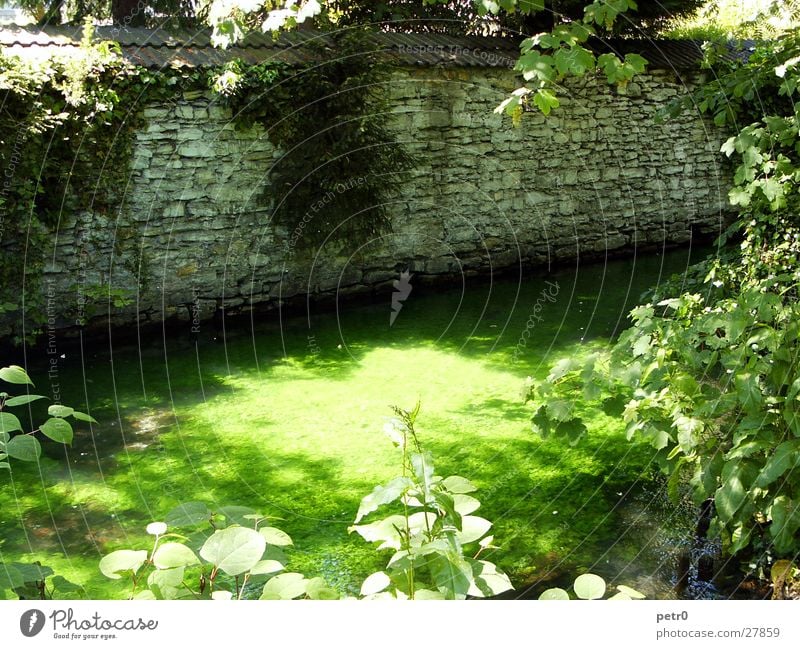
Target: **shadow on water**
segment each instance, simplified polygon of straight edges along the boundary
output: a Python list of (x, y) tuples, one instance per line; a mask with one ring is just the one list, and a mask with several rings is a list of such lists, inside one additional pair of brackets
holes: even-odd
[[(390, 290), (368, 305), (339, 304), (336, 310), (283, 317), (279, 310), (259, 314), (244, 326), (226, 325), (224, 338), (202, 328), (199, 336), (150, 337), (139, 344), (66, 350), (54, 378), (38, 381), (41, 394), (58, 392), (62, 402), (90, 411), (102, 424), (78, 429), (72, 449), (48, 447), (41, 473), (22, 468), (15, 479), (39, 482), (39, 486), (2, 503), (16, 510), (27, 531), (13, 529), (13, 514), (4, 516), (5, 553), (64, 554), (71, 562), (95, 562), (104, 551), (141, 540), (143, 526), (182, 500), (204, 500), (213, 504), (248, 504), (282, 516), (299, 549), (292, 559), (295, 570), (324, 575), (346, 590), (387, 560), (346, 532), (361, 497), (394, 471), (392, 452), (375, 447), (373, 434), (390, 404), (409, 406), (423, 394), (423, 441), (435, 454), (439, 474), (466, 474), (480, 486), (481, 514), (495, 522), (495, 535), (503, 544), (495, 559), (509, 558), (508, 569), (529, 596), (581, 569), (595, 568), (614, 582), (644, 587), (651, 596), (669, 597), (677, 569), (671, 557), (687, 534), (680, 517), (667, 511), (658, 519), (646, 495), (653, 471), (648, 451), (626, 443), (610, 423), (578, 450), (529, 433), (530, 409), (516, 398), (524, 376), (542, 374), (558, 356), (604, 345), (625, 325), (627, 314), (648, 287), (687, 267), (687, 252), (561, 270), (543, 276), (468, 281), (464, 289), (416, 285), (392, 322)], [(48, 374), (48, 349), (32, 349), (27, 363), (33, 376)]]

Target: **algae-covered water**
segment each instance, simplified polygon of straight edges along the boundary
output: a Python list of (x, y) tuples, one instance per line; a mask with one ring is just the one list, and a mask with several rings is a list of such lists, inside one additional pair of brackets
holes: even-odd
[(462, 474), (479, 485), (480, 514), (494, 522), (495, 546), (492, 557), (519, 587), (591, 568), (613, 582), (639, 586), (650, 596), (668, 596), (672, 566), (664, 544), (680, 543), (684, 514), (657, 509), (651, 496), (651, 451), (627, 443), (617, 420), (594, 416), (589, 440), (574, 448), (558, 440), (540, 440), (529, 429), (530, 408), (519, 397), (525, 376), (542, 376), (560, 356), (585, 354), (607, 345), (645, 289), (687, 268), (688, 250), (558, 270), (465, 281), (449, 288), (424, 286), (413, 277), (393, 320), (391, 287), (367, 305), (340, 303), (335, 310), (310, 308), (308, 313), (282, 317), (277, 310), (255, 318), (251, 326), (201, 327), (198, 335), (143, 335), (139, 343), (61, 345), (54, 356), (45, 345), (28, 352), (27, 364), (40, 394), (60, 393), (61, 402), (92, 413), (98, 425), (80, 425), (71, 449), (45, 442), (46, 456), (38, 467), (17, 464), (0, 494), (0, 560), (38, 560), (71, 580), (86, 584), (92, 597), (120, 597), (123, 591), (100, 574), (97, 565), (103, 554), (122, 547), (148, 548), (145, 524), (160, 519), (177, 503), (201, 500), (213, 505), (241, 504), (284, 519), (277, 523), (295, 539), (290, 568), (311, 575), (323, 575), (345, 592), (356, 592), (361, 581), (388, 560), (348, 531), (362, 496), (400, 472), (398, 452), (381, 430), (393, 404), (409, 409), (420, 399), (419, 436), (436, 458), (439, 475)]

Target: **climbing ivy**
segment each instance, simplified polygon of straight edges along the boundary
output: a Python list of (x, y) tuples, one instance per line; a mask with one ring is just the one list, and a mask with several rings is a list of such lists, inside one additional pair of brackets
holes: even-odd
[(356, 29), (329, 35), (334, 42), (335, 58), (327, 50), (313, 44), (305, 46), (311, 62), (298, 68), (270, 61), (250, 66), (234, 60), (213, 77), (213, 86), (232, 110), (237, 126), (245, 129), (259, 123), (282, 156), (270, 168), (271, 183), (265, 189), (275, 202), (274, 219), (289, 230), (289, 252), (317, 247), (328, 241), (351, 243), (386, 232), (390, 226), (386, 205), (400, 187), (404, 172), (413, 166), (414, 160), (389, 130), (390, 106), (387, 92), (390, 69), (365, 38), (366, 33)]
[[(86, 210), (102, 213), (115, 213), (118, 203), (117, 188), (126, 181), (133, 133), (139, 122), (136, 105), (149, 81), (143, 70), (125, 62), (116, 43), (94, 41), (91, 21), (87, 21), (80, 47), (63, 52), (58, 50), (46, 59), (30, 59), (0, 54), (0, 88), (3, 92), (0, 107), (0, 163), (3, 173), (0, 201), (0, 312), (11, 313), (10, 323), (42, 323), (47, 319), (41, 282), (44, 261), (51, 249), (53, 235), (63, 224), (63, 215)], [(35, 324), (25, 337), (38, 333)], [(15, 334), (18, 340), (22, 332), (17, 328)]]

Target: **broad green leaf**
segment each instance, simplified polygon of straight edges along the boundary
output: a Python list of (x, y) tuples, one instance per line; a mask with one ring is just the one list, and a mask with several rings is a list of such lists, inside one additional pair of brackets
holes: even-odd
[(567, 421), (559, 422), (555, 430), (556, 434), (567, 438), (571, 446), (575, 446), (583, 437), (587, 435), (588, 430), (581, 418), (574, 418)]
[(413, 486), (413, 482), (408, 478), (400, 477), (394, 479), (384, 486), (376, 486), (371, 493), (362, 499), (355, 521), (357, 523), (367, 515), (378, 509), (382, 505), (390, 503), (396, 500), (408, 489)]
[(442, 485), (450, 492), (454, 494), (465, 494), (477, 491), (477, 488), (467, 479), (457, 475), (453, 475), (446, 478), (442, 481)]
[(5, 400), (5, 406), (12, 407), (23, 405), (27, 404), (40, 399), (44, 399), (45, 397), (38, 395), (29, 394), (27, 395), (22, 395), (9, 398)]
[(382, 542), (377, 548), (379, 550), (389, 548), (399, 550), (401, 545), (401, 539), (397, 529), (405, 530), (405, 518), (400, 515), (393, 515), (369, 524), (361, 525), (355, 525), (348, 528), (348, 533), (357, 532), (366, 542)]
[(70, 416), (74, 413), (74, 409), (70, 407), (59, 404), (53, 404), (48, 407), (48, 414), (52, 417), (57, 417), (62, 418)]
[(232, 526), (215, 532), (205, 543), (199, 552), (201, 557), (230, 576), (240, 575), (250, 570), (260, 561), (266, 548), (266, 541), (262, 535), (252, 529), (236, 526)]
[(454, 599), (464, 599), (472, 583), (472, 569), (470, 565), (460, 554), (451, 551), (447, 553), (438, 553), (431, 555), (427, 563), (437, 588), (449, 598)]
[(307, 580), (306, 587), (306, 593), (311, 600), (336, 600), (340, 599), (340, 595), (335, 589), (331, 588), (323, 578), (318, 577)]
[(170, 511), (167, 515), (165, 521), (170, 527), (182, 527), (193, 526), (210, 520), (212, 513), (205, 503), (199, 502), (188, 502), (179, 505)]
[(194, 552), (184, 544), (175, 542), (167, 542), (159, 545), (152, 559), (155, 566), (160, 569), (166, 569), (191, 566), (200, 563)]
[(750, 474), (753, 470), (741, 460), (733, 460), (725, 463), (721, 478), (721, 484), (715, 495), (715, 504), (716, 512), (722, 522), (726, 523), (731, 521), (738, 510), (742, 507), (747, 497), (747, 490), (750, 484)]
[(160, 536), (166, 533), (168, 528), (167, 524), (162, 522), (152, 522), (146, 526), (146, 532), (150, 535), (156, 536)]
[(468, 595), (478, 597), (489, 597), (514, 589), (508, 577), (503, 572), (498, 570), (495, 564), (487, 561), (481, 560), (468, 559), (473, 571), (473, 582), (468, 592)]
[(296, 573), (285, 573), (272, 578), (265, 584), (260, 599), (265, 600), (291, 600), (306, 594), (307, 579), (302, 574)]
[(111, 579), (121, 579), (122, 573), (130, 571), (135, 574), (147, 560), (148, 554), (145, 550), (136, 551), (132, 550), (118, 550), (107, 555), (102, 558), (99, 564), (100, 571), (107, 577)]
[(574, 582), (573, 589), (578, 598), (584, 600), (589, 600), (602, 599), (606, 591), (606, 582), (598, 575), (588, 573), (579, 576)]
[(21, 367), (14, 365), (11, 366), (0, 368), (0, 379), (13, 384), (26, 384), (33, 385), (33, 383), (28, 376), (25, 370)]
[(473, 497), (462, 494), (454, 494), (453, 497), (454, 505), (455, 509), (460, 515), (465, 516), (474, 512), (480, 507), (480, 501)]
[(211, 599), (215, 601), (230, 601), (233, 597), (232, 593), (228, 591), (214, 591), (211, 596)]
[(538, 599), (547, 601), (548, 600), (570, 600), (568, 593), (564, 590), (560, 588), (550, 588), (541, 593)]
[(3, 563), (0, 563), (0, 589), (11, 589), (20, 588), (25, 585), (26, 581), (21, 572), (15, 567), (11, 565)]
[(776, 447), (774, 452), (764, 466), (756, 480), (755, 484), (760, 487), (765, 487), (771, 484), (777, 480), (788, 471), (793, 471), (800, 467), (800, 440), (795, 439), (780, 444)]
[(414, 594), (415, 600), (444, 600), (445, 596), (442, 592), (434, 591), (427, 589), (417, 589)]
[(547, 378), (548, 382), (554, 382), (565, 376), (566, 374), (579, 368), (580, 364), (575, 358), (566, 358), (558, 361), (552, 368)]
[(539, 89), (534, 94), (534, 103), (545, 116), (549, 115), (552, 109), (559, 108), (560, 102), (556, 96), (550, 91), (546, 89)]
[(384, 571), (380, 571), (372, 574), (364, 580), (360, 590), (361, 595), (371, 595), (385, 590), (391, 583), (390, 577)]
[(78, 411), (73, 411), (72, 416), (77, 420), (83, 421), (91, 423), (98, 423), (96, 419), (89, 415), (85, 413)]
[(41, 454), (41, 447), (38, 441), (32, 435), (18, 435), (10, 440), (6, 445), (5, 451), (9, 457), (24, 461), (37, 461)]
[(796, 536), (800, 525), (800, 502), (791, 500), (785, 496), (780, 496), (773, 501), (770, 514), (772, 521), (769, 530), (775, 546), (775, 550), (779, 553), (791, 552), (796, 546), (797, 540)]
[(285, 567), (283, 563), (274, 559), (265, 559), (258, 562), (250, 571), (250, 575), (264, 575), (277, 573), (282, 571)]
[(67, 444), (71, 444), (73, 439), (73, 430), (69, 422), (59, 418), (50, 418), (39, 427), (42, 433), (54, 441)]
[[(86, 591), (84, 587), (74, 583), (59, 575), (54, 575), (50, 581), (56, 592), (66, 595), (70, 595), (72, 596), (66, 599), (74, 599), (81, 598), (86, 596)], [(0, 566), (0, 574), (2, 573), (2, 569)]]
[(158, 599), (177, 599), (185, 589), (182, 584), (184, 579), (185, 570), (182, 566), (168, 569), (158, 569), (152, 572), (148, 577), (147, 582), (148, 586), (154, 593)]
[(476, 541), (485, 536), (493, 524), (484, 518), (476, 516), (462, 516), (462, 529), (456, 535), (459, 541), (464, 544)]
[(645, 595), (634, 589), (624, 585), (617, 586), (617, 590), (632, 599), (645, 599), (646, 597)]
[(281, 547), (292, 546), (293, 544), (291, 537), (286, 533), (278, 528), (270, 527), (263, 527), (258, 530), (268, 544)]
[(23, 430), (19, 419), (13, 414), (5, 412), (0, 412), (0, 433), (10, 433)]
[(222, 506), (216, 513), (224, 518), (228, 526), (233, 525), (239, 525), (243, 527), (253, 527), (253, 517), (257, 512), (253, 509), (246, 506)]

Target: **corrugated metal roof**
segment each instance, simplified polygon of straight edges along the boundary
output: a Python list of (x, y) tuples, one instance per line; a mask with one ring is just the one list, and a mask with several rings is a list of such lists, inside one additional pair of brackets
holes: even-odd
[[(124, 57), (132, 63), (153, 69), (168, 68), (199, 68), (217, 66), (235, 58), (251, 63), (273, 60), (293, 65), (320, 59), (320, 49), (306, 45), (311, 42), (334, 51), (336, 42), (324, 32), (297, 31), (282, 33), (278, 38), (255, 31), (235, 47), (224, 50), (212, 47), (208, 30), (167, 32), (162, 30), (100, 26), (95, 31), (97, 40), (111, 40), (119, 43)], [(398, 65), (417, 66), (477, 67), (512, 67), (519, 55), (518, 40), (500, 37), (456, 36), (440, 34), (376, 33), (370, 36), (374, 49)], [(651, 68), (684, 69), (695, 67), (702, 57), (701, 43), (693, 41), (661, 41), (629, 39), (593, 40), (590, 46), (598, 53), (612, 51), (622, 55), (633, 52), (640, 54), (648, 60)], [(50, 26), (43, 28), (8, 26), (0, 29), (0, 44), (8, 54), (46, 55), (52, 47), (66, 48), (77, 47), (81, 38), (82, 28), (78, 26)]]

